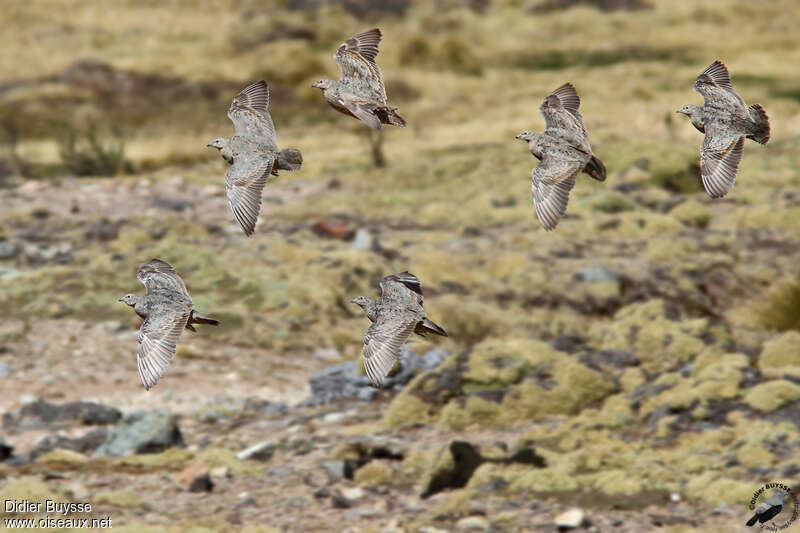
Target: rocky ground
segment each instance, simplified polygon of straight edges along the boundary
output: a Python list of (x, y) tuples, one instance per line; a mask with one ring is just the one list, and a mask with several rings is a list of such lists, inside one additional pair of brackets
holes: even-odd
[[(93, 3), (49, 0), (5, 13), (13, 20), (0, 39), (15, 54), (0, 57), (0, 400), (0, 499), (91, 503), (93, 517), (112, 516), (115, 530), (148, 531), (429, 533), (566, 531), (744, 531), (753, 492), (770, 480), (794, 486), (800, 467), (800, 270), (800, 136), (800, 91), (792, 66), (800, 61), (791, 0), (757, 4), (741, 0), (687, 4), (668, 1), (314, 2), (223, 2), (225, 9), (204, 11), (191, 2), (170, 2), (155, 20), (135, 2), (99, 11)], [(262, 76), (269, 80), (280, 147), (301, 147), (305, 158), (301, 172), (285, 173), (265, 190), (261, 219), (253, 238), (244, 238), (230, 214), (222, 183), (225, 165), (205, 143), (231, 131), (224, 113), (235, 90)], [(568, 79), (578, 87), (594, 150), (609, 167), (605, 184), (581, 178), (557, 232), (544, 233), (530, 208), (530, 154), (514, 135), (543, 125), (535, 110), (542, 96)], [(766, 148), (748, 142), (733, 193), (713, 203), (699, 188), (697, 132), (673, 110), (700, 99), (690, 88), (696, 74), (718, 56), (730, 66), (734, 84), (748, 103), (762, 102), (772, 118), (772, 139)], [(383, 132), (384, 167), (375, 167), (364, 127), (329, 110), (309, 84), (335, 68), (329, 55), (345, 33), (376, 25), (386, 34), (379, 58), (389, 95), (411, 126)], [(139, 265), (154, 256), (171, 262), (185, 279), (197, 309), (222, 323), (182, 334), (177, 357), (155, 389), (143, 391), (135, 369), (137, 318), (118, 298), (142, 290), (134, 276)], [(381, 276), (408, 269), (422, 279), (428, 315), (450, 333), (448, 339), (413, 339), (387, 390), (369, 389), (359, 358), (367, 321), (349, 300), (360, 294), (374, 295)]]

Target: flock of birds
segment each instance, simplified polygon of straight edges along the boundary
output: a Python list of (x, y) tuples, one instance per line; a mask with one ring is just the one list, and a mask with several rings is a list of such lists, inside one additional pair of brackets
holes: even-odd
[[(274, 125), (269, 112), (269, 88), (264, 80), (251, 84), (234, 97), (227, 114), (234, 125), (234, 137), (213, 139), (207, 146), (219, 149), (221, 157), (231, 165), (225, 176), (226, 192), (234, 217), (246, 235), (251, 236), (257, 225), (263, 188), (279, 170), (299, 170), (303, 160), (300, 150), (278, 148)], [(532, 170), (533, 201), (537, 217), (546, 231), (554, 230), (566, 210), (570, 193), (581, 171), (601, 182), (606, 179), (605, 165), (593, 154), (580, 110), (580, 99), (572, 84), (566, 83), (546, 96), (539, 108), (545, 122), (544, 132), (523, 131), (516, 138), (528, 142), (530, 153), (540, 161)], [(704, 106), (686, 105), (676, 112), (688, 115), (693, 125), (705, 135), (701, 147), (700, 167), (703, 186), (711, 198), (722, 198), (733, 188), (745, 137), (766, 145), (770, 136), (769, 119), (763, 107), (757, 104), (748, 107), (733, 88), (728, 71), (722, 62), (716, 60), (698, 76), (693, 87), (704, 99)], [(119, 300), (131, 306), (144, 321), (140, 329), (137, 360), (141, 381), (147, 390), (154, 386), (175, 355), (177, 342), (184, 328), (194, 330), (193, 324), (218, 325), (217, 320), (194, 313), (191, 298), (182, 280), (170, 264), (154, 258), (140, 267), (136, 276), (146, 287), (145, 296), (129, 294)], [(400, 349), (411, 333), (446, 335), (446, 331), (425, 317), (421, 282), (414, 274), (403, 272), (385, 277), (380, 282), (381, 296), (376, 300), (362, 295), (350, 301), (361, 307), (372, 323), (365, 334), (363, 354), (366, 373), (373, 385), (378, 388), (399, 357)], [(340, 80), (322, 79), (314, 83), (330, 106), (342, 113), (356, 118), (376, 130), (387, 124), (404, 127), (407, 123), (388, 103), (381, 73), (376, 61), (382, 33), (376, 28), (358, 34), (341, 44), (333, 56), (342, 71)]]

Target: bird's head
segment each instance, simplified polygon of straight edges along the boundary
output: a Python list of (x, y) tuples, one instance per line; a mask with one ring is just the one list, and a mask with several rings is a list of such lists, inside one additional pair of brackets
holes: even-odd
[(331, 80), (327, 79), (320, 79), (312, 84), (312, 87), (317, 88), (321, 90), (325, 90), (331, 87)]
[(223, 138), (215, 138), (215, 139), (208, 143), (206, 147), (211, 147), (215, 148), (219, 150), (223, 149), (226, 145), (227, 143), (227, 139)]
[(698, 106), (692, 105), (685, 105), (680, 108), (676, 110), (676, 113), (683, 114), (690, 116), (698, 109), (699, 109)]
[(371, 299), (369, 297), (365, 296), (359, 296), (349, 301), (351, 302), (349, 303), (353, 303), (360, 306), (363, 310), (364, 309), (371, 303)]
[(137, 296), (134, 294), (126, 294), (126, 295), (119, 299), (119, 301), (123, 302), (128, 305), (132, 307), (136, 304)]
[(527, 142), (533, 139), (534, 139), (536, 134), (530, 130), (525, 130), (516, 136), (516, 139), (519, 139)]

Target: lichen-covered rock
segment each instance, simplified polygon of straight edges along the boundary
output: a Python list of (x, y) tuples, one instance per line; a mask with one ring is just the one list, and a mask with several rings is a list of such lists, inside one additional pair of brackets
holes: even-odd
[(759, 384), (749, 389), (744, 396), (744, 401), (752, 407), (761, 411), (768, 412), (776, 410), (790, 402), (800, 399), (800, 386), (787, 380), (774, 380)]
[(559, 359), (561, 355), (548, 345), (540, 341), (525, 339), (514, 339), (502, 340), (493, 338), (485, 341), (475, 347), (469, 356), (466, 371), (462, 374), (464, 389), (468, 392), (491, 389), (500, 389), (519, 382), (524, 377), (535, 372), (537, 368)]
[(404, 390), (394, 398), (384, 412), (383, 417), (383, 421), (386, 426), (390, 428), (400, 428), (417, 424), (422, 424), (430, 422), (433, 418), (433, 407), (415, 395), (409, 390)]
[(617, 312), (612, 323), (592, 328), (592, 337), (598, 341), (602, 349), (624, 349), (633, 350), (639, 358), (644, 369), (648, 371), (656, 371), (669, 369), (690, 360), (706, 346), (701, 337), (708, 329), (707, 319), (678, 320), (671, 317), (663, 300), (656, 299), (645, 302), (628, 305)]
[(695, 200), (688, 200), (679, 204), (669, 211), (669, 214), (673, 216), (685, 224), (691, 226), (699, 228), (706, 228), (711, 218), (709, 210), (705, 205)]
[(360, 468), (355, 472), (354, 479), (355, 483), (362, 486), (372, 487), (382, 485), (390, 485), (394, 476), (394, 470), (384, 461), (373, 460)]
[(32, 477), (25, 477), (15, 480), (5, 480), (6, 484), (0, 490), (0, 500), (4, 501), (19, 500), (26, 500), (30, 502), (43, 503), (47, 500), (58, 500), (58, 494), (51, 485), (42, 482)]
[(500, 403), (486, 400), (478, 396), (470, 396), (463, 402), (455, 400), (450, 402), (442, 409), (439, 420), (441, 424), (450, 429), (459, 431), (471, 428), (484, 428), (503, 427), (511, 422), (510, 413), (504, 410)]
[(800, 377), (800, 332), (796, 331), (788, 331), (765, 343), (759, 359), (759, 366), (765, 376), (774, 377), (779, 377), (785, 375)]
[(527, 379), (511, 389), (503, 399), (503, 407), (520, 417), (538, 419), (554, 414), (574, 414), (584, 407), (597, 402), (616, 391), (616, 384), (612, 379), (601, 374), (574, 360), (563, 355), (551, 366), (542, 370), (536, 379)]

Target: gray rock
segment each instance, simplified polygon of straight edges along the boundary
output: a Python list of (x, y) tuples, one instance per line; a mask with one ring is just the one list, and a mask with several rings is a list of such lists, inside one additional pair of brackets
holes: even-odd
[(271, 441), (263, 441), (247, 448), (236, 454), (236, 458), (243, 461), (253, 459), (251, 460), (265, 461), (269, 460), (274, 452), (275, 446)]
[(342, 480), (345, 475), (345, 465), (344, 461), (326, 461), (320, 465), (326, 472), (331, 482), (335, 483)]
[(94, 452), (93, 457), (113, 456), (118, 457), (142, 453), (157, 453), (174, 446), (185, 446), (177, 421), (175, 416), (165, 411), (143, 412), (139, 411), (126, 416), (113, 428), (105, 442)]
[(43, 437), (38, 440), (28, 454), (30, 460), (35, 460), (38, 456), (49, 452), (55, 449), (65, 449), (84, 454), (88, 454), (94, 451), (105, 442), (108, 437), (109, 429), (100, 427), (90, 430), (81, 437), (71, 438), (61, 435), (48, 435)]
[(312, 357), (316, 359), (327, 360), (337, 360), (342, 358), (341, 354), (338, 349), (332, 348), (326, 349), (317, 349), (312, 353)]
[(351, 522), (357, 522), (362, 519), (365, 519), (377, 517), (381, 515), (381, 513), (374, 509), (351, 509), (344, 512), (344, 517), (346, 521)]
[(286, 466), (288, 467), (274, 467), (267, 469), (266, 474), (270, 477), (284, 478), (294, 473), (294, 468)]
[(71, 402), (63, 404), (54, 404), (44, 401), (33, 399), (18, 409), (3, 414), (3, 426), (26, 429), (47, 427), (51, 425), (67, 422), (78, 421), (86, 425), (104, 425), (116, 423), (122, 416), (121, 412), (117, 409), (92, 402)]
[(0, 362), (0, 378), (3, 378), (8, 376), (12, 374), (13, 373), (13, 369), (11, 367), (4, 363)]
[(470, 516), (459, 520), (456, 524), (457, 531), (464, 532), (489, 532), (491, 527), (489, 521), (485, 518), (481, 516)]
[(14, 241), (6, 240), (2, 240), (0, 243), (0, 260), (9, 260), (15, 258), (19, 254), (20, 248)]
[(0, 280), (5, 280), (12, 279), (19, 276), (20, 272), (16, 269), (10, 267), (0, 266)]
[(573, 275), (573, 281), (593, 283), (609, 282), (620, 283), (620, 276), (603, 265), (592, 265), (581, 269)]
[[(348, 361), (329, 366), (314, 374), (309, 381), (312, 395), (302, 403), (307, 406), (319, 405), (335, 400), (346, 398), (357, 398), (368, 402), (379, 392), (372, 387), (367, 376), (359, 372), (359, 364), (355, 361)], [(440, 348), (433, 348), (421, 357), (410, 350), (407, 345), (403, 345), (399, 356), (400, 370), (395, 374), (384, 379), (384, 387), (399, 390), (413, 378), (417, 373), (435, 368), (447, 357), (447, 353)]]

